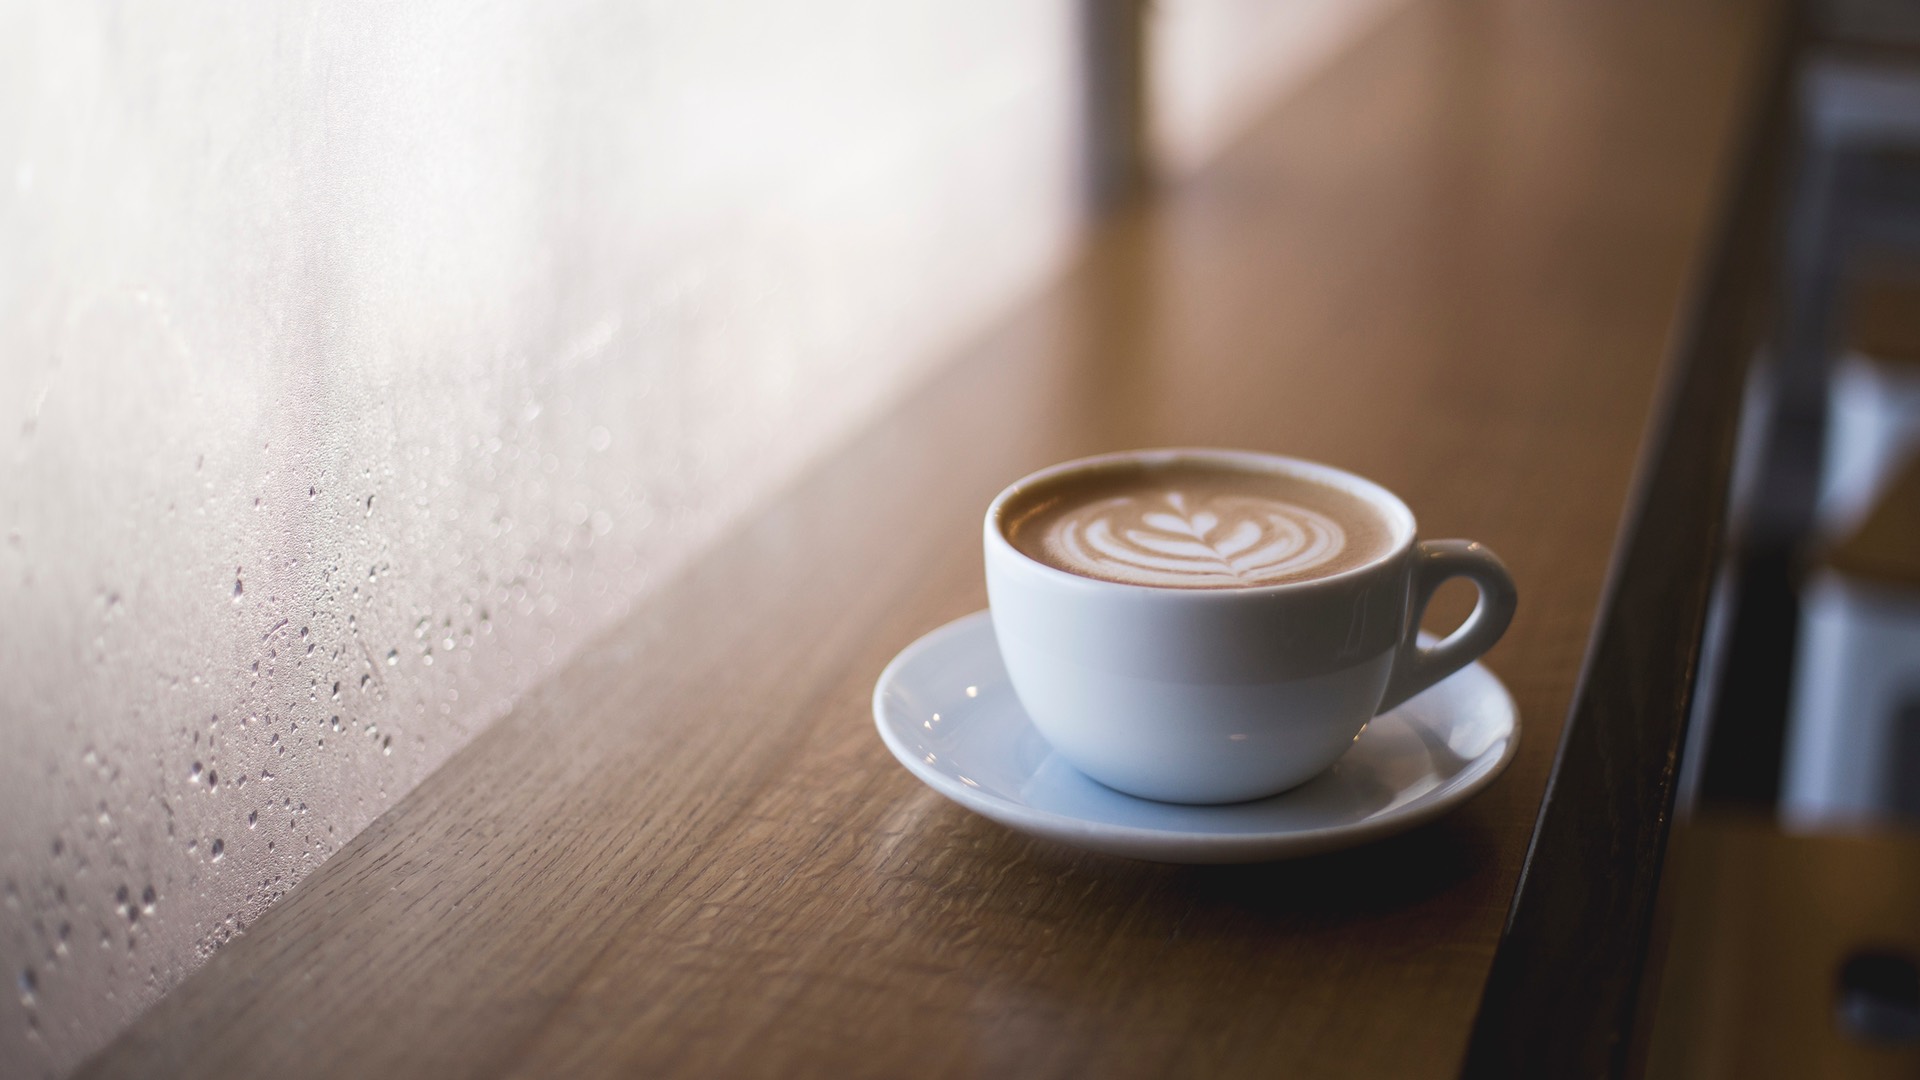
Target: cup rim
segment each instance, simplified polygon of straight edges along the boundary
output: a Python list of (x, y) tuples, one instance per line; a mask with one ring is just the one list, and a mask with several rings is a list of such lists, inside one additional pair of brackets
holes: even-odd
[[(988, 544), (1050, 580), (1093, 588), (1103, 587), (1162, 595), (1240, 597), (1290, 594), (1313, 590), (1373, 574), (1402, 557), (1417, 541), (1417, 522), (1409, 506), (1389, 489), (1356, 473), (1313, 460), (1260, 451), (1205, 447), (1173, 447), (1118, 451), (1073, 459), (1034, 471), (1008, 485), (989, 504), (983, 525)], [(1007, 505), (1033, 487), (1062, 476), (1142, 465), (1163, 465), (1196, 460), (1292, 476), (1330, 485), (1365, 500), (1400, 526), (1400, 534), (1389, 548), (1366, 562), (1329, 575), (1257, 585), (1202, 589), (1109, 580), (1072, 573), (1041, 561), (1016, 548), (1005, 535), (1002, 518)]]

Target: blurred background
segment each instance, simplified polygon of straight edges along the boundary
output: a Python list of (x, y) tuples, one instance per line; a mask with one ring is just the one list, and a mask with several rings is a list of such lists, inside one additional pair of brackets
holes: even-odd
[(1152, 177), (1175, 178), (1209, 159), (1260, 108), (1389, 11), (1396, 0), (1062, 0), (955, 4), (816, 3), (178, 4), (0, 0), (0, 888), (0, 969), (13, 992), (0, 1012), (0, 1073), (62, 1073), (106, 1040), (741, 514), (1069, 263), (1084, 224)]
[(1920, 740), (1920, 4), (1890, 0), (1824, 0), (1797, 8), (1788, 80), (1775, 122), (1786, 133), (1773, 175), (1774, 255), (1755, 309), (1766, 343), (1747, 381), (1727, 545), (1706, 638), (1661, 898), (1662, 916), (1642, 1003), (1654, 1017), (1638, 1034), (1652, 1076), (1920, 1076)]

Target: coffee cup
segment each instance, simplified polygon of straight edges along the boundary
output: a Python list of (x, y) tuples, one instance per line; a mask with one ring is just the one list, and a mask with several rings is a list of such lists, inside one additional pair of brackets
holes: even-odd
[[(1390, 491), (1358, 476), (1317, 463), (1262, 453), (1212, 449), (1169, 449), (1108, 454), (1045, 468), (1009, 486), (989, 505), (984, 524), (985, 568), (994, 631), (1012, 686), (1036, 728), (1062, 757), (1088, 776), (1123, 793), (1166, 802), (1210, 804), (1252, 800), (1285, 791), (1326, 770), (1352, 745), (1368, 722), (1480, 657), (1502, 636), (1516, 608), (1516, 589), (1504, 565), (1484, 545), (1460, 540), (1418, 540), (1413, 513)], [(1457, 576), (1478, 588), (1478, 603), (1462, 625), (1431, 647), (1419, 642), (1419, 622), (1436, 587)]]

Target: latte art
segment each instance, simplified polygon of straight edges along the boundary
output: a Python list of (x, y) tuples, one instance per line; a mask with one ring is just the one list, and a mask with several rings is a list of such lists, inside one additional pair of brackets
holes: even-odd
[(1012, 496), (1000, 510), (1000, 529), (1014, 548), (1039, 562), (1080, 576), (1142, 586), (1191, 589), (1251, 588), (1330, 576), (1360, 567), (1393, 551), (1400, 530), (1361, 495), (1297, 475), (1204, 462), (1124, 464), (1041, 480)]
[(1336, 559), (1346, 546), (1345, 532), (1337, 522), (1323, 514), (1287, 502), (1250, 495), (1193, 496), (1177, 490), (1147, 496), (1123, 495), (1083, 506), (1056, 521), (1049, 542), (1059, 560), (1093, 576), (1141, 584), (1179, 587), (1253, 585), (1304, 575)]

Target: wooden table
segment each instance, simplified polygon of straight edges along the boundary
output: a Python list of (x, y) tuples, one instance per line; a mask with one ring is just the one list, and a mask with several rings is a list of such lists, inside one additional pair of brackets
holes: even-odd
[[(1413, 3), (1281, 104), (1218, 164), (1100, 227), (1078, 268), (758, 514), (354, 840), (82, 1071), (87, 1076), (1168, 1075), (1443, 1077), (1460, 1071), (1592, 632), (1657, 389), (1764, 73), (1775, 12), (1747, 4)], [(895, 765), (874, 733), (867, 700), (883, 663), (920, 633), (983, 606), (977, 520), (994, 491), (1035, 466), (1096, 451), (1159, 444), (1240, 445), (1323, 459), (1371, 476), (1406, 496), (1427, 535), (1482, 539), (1506, 557), (1523, 593), (1519, 616), (1489, 662), (1518, 698), (1526, 731), (1513, 769), (1466, 809), (1412, 835), (1345, 854), (1243, 869), (1166, 867), (1096, 856), (1017, 836), (945, 802)]]

